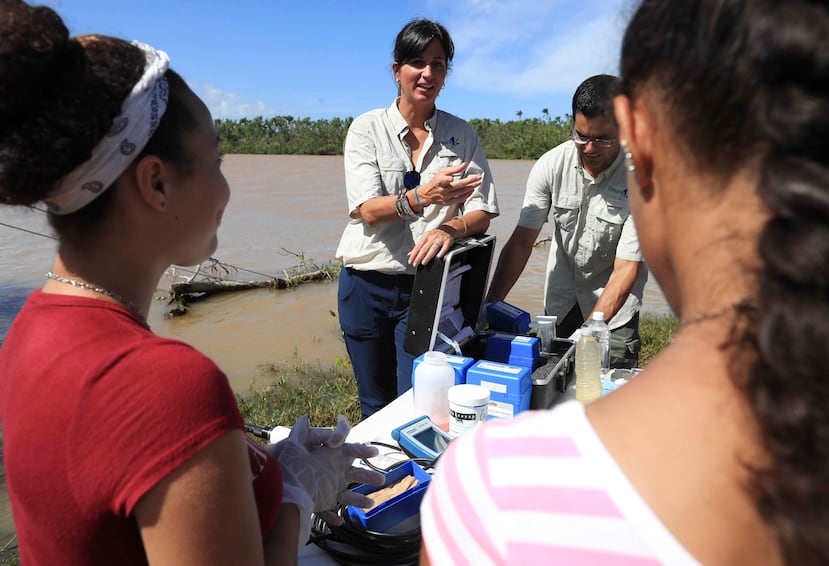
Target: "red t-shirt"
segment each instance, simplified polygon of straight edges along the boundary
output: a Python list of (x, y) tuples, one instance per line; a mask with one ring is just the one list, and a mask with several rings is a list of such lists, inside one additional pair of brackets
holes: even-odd
[[(156, 336), (135, 315), (121, 306), (95, 299), (35, 292), (30, 296), (11, 328), (0, 351), (0, 405), (7, 484), (23, 563), (33, 565), (147, 564), (142, 542), (132, 512), (138, 500), (159, 481), (207, 445), (229, 431), (245, 427), (227, 378), (211, 360), (184, 343)], [(267, 534), (276, 518), (283, 493), (278, 463), (249, 440), (249, 452), (261, 529)]]

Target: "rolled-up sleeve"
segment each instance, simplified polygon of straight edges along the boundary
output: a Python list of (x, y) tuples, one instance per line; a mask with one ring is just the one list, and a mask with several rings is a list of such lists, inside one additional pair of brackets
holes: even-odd
[(620, 259), (640, 262), (644, 260), (639, 244), (637, 232), (632, 215), (628, 215), (622, 229), (618, 245), (616, 251), (616, 257)]
[(385, 195), (378, 163), (374, 138), (367, 129), (367, 122), (358, 120), (351, 125), (347, 134), (344, 146), (344, 161), (346, 192), (348, 204), (349, 216), (354, 217), (360, 205), (372, 198)]
[(522, 227), (532, 229), (541, 229), (548, 218), (552, 200), (552, 187), (553, 181), (547, 165), (546, 154), (534, 164), (529, 175), (523, 203), (517, 224)]

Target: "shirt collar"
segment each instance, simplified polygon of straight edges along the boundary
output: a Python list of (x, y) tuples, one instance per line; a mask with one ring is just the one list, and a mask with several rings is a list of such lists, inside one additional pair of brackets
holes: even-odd
[(576, 144), (570, 140), (576, 152), (576, 157), (577, 167), (582, 176), (589, 178), (592, 178), (594, 183), (601, 183), (606, 178), (613, 175), (621, 165), (624, 159), (623, 154), (620, 147), (616, 157), (609, 167), (602, 171), (599, 175), (594, 178), (585, 170), (580, 158)]
[[(401, 139), (409, 132), (409, 126), (405, 119), (400, 112), (397, 105), (399, 98), (396, 98), (389, 107), (387, 111), (391, 124), (399, 138)], [(436, 108), (430, 118), (427, 119), (425, 123), (425, 128), (430, 131), (434, 132), (437, 124), (438, 116), (438, 112)]]

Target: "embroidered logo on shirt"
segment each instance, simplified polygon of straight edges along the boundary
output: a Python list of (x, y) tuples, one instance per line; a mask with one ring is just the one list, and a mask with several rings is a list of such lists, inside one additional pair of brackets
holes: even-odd
[(609, 185), (607, 189), (608, 192), (620, 198), (628, 199), (628, 190), (626, 186), (619, 186)]
[(456, 136), (451, 136), (447, 141), (441, 142), (445, 145), (454, 146), (461, 144), (461, 139), (454, 137)]

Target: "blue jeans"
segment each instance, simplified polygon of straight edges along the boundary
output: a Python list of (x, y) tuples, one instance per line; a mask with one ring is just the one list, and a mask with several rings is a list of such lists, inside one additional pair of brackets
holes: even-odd
[(343, 266), (339, 278), (338, 301), (339, 320), (356, 379), (363, 419), (381, 409), (411, 387), (411, 378), (414, 356), (405, 352), (403, 347), (413, 280), (411, 275), (390, 275), (372, 271), (359, 271)]

